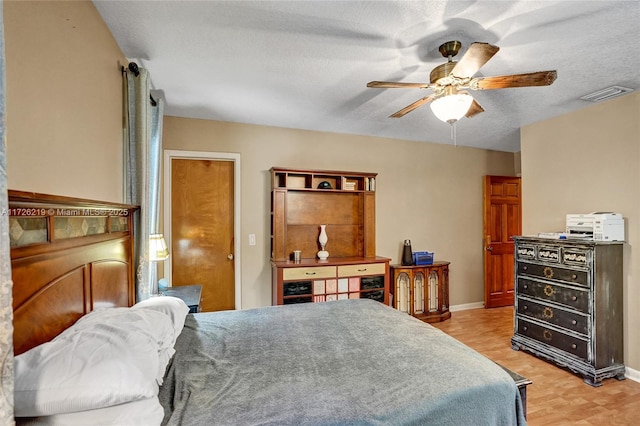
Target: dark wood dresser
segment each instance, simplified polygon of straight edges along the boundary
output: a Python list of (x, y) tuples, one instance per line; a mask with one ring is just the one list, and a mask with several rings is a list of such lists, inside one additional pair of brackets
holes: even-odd
[(532, 237), (515, 237), (515, 310), (514, 335), (511, 340), (513, 350), (523, 349), (583, 376), (585, 382), (593, 386), (600, 386), (603, 379), (613, 377), (624, 380), (625, 367), (623, 361), (623, 242), (600, 242), (588, 240), (560, 240)]

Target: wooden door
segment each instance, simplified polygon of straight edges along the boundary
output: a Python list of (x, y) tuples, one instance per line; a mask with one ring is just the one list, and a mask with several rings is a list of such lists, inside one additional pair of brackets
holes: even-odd
[(489, 308), (513, 305), (514, 299), (514, 241), (509, 237), (521, 234), (521, 182), (519, 177), (485, 176), (483, 188), (484, 209), (483, 216), (484, 238), (484, 270), (485, 308)]
[(171, 158), (171, 266), (173, 286), (199, 284), (203, 286), (202, 290), (201, 311), (229, 310), (235, 308), (234, 245), (234, 161), (199, 159), (181, 159)]

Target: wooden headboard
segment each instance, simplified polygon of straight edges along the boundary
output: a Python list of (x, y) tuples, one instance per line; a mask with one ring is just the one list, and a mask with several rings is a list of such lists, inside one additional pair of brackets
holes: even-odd
[(10, 190), (8, 195), (9, 201), (9, 219), (13, 289), (14, 354), (18, 355), (39, 344), (49, 341), (93, 309), (103, 307), (130, 306), (135, 303), (133, 248), (133, 215), (137, 207), (129, 205)]

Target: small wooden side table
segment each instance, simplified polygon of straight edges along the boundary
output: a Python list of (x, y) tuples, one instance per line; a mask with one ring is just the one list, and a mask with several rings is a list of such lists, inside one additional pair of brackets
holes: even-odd
[(200, 308), (202, 287), (201, 285), (188, 285), (184, 286), (180, 286), (170, 287), (163, 291), (162, 290), (162, 295), (167, 296), (171, 296), (176, 297), (182, 299), (186, 303), (190, 310), (189, 313), (195, 313), (200, 312)]
[(428, 323), (440, 322), (450, 318), (451, 314), (449, 310), (449, 262), (441, 261), (436, 261), (429, 265), (413, 265), (409, 266), (399, 265), (390, 265), (393, 279), (391, 290), (393, 297), (393, 307)]

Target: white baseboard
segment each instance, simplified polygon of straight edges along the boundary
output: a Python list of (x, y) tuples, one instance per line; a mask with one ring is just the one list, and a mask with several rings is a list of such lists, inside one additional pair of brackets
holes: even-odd
[(458, 305), (452, 305), (448, 308), (451, 312), (460, 311), (466, 310), (483, 308), (485, 303), (481, 302), (475, 302), (473, 303), (464, 304)]
[(631, 367), (626, 367), (625, 376), (625, 377), (629, 379), (640, 383), (640, 371), (629, 368)]

